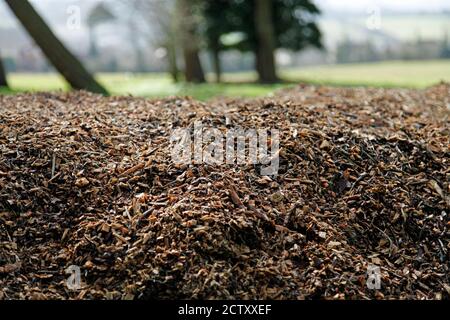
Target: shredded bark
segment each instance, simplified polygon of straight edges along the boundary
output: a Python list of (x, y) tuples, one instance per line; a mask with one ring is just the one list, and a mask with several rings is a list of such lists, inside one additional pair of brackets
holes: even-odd
[[(449, 140), (450, 85), (441, 84), (425, 90), (338, 88), (303, 86), (281, 92), (273, 97), (255, 100), (219, 99), (205, 103), (186, 98), (172, 98), (159, 101), (128, 97), (103, 97), (87, 93), (42, 93), (0, 97), (0, 299), (155, 299), (178, 298), (209, 299), (383, 299), (449, 299), (449, 213), (450, 201)], [(256, 165), (176, 165), (171, 161), (169, 138), (175, 128), (190, 128), (197, 119), (223, 131), (232, 126), (247, 128), (277, 128), (281, 134), (279, 175), (272, 177), (261, 176)], [(81, 267), (81, 288), (76, 291), (68, 290), (66, 269), (72, 265)], [(366, 286), (369, 265), (380, 266), (382, 288), (374, 291)]]

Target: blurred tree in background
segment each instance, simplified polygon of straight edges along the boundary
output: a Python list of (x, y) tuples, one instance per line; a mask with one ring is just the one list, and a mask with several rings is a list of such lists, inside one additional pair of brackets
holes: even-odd
[(103, 23), (111, 21), (115, 19), (115, 17), (104, 3), (100, 2), (90, 11), (87, 20), (87, 25), (89, 32), (89, 39), (90, 43), (89, 50), (89, 55), (92, 57), (97, 57), (99, 53), (97, 46), (98, 40), (96, 36), (95, 30), (97, 26), (101, 25)]
[(276, 40), (274, 22), (275, 15), (274, 14), (274, 8), (273, 4), (276, 3), (272, 0), (256, 0), (254, 3), (254, 16), (256, 41), (254, 45), (255, 49), (256, 70), (258, 73), (260, 82), (271, 83), (278, 81), (278, 77), (276, 73), (275, 58)]
[(12, 11), (36, 43), (41, 49), (48, 59), (67, 81), (74, 89), (83, 89), (94, 92), (104, 94), (108, 93), (92, 76), (84, 67), (80, 61), (61, 43), (48, 26), (27, 0), (5, 0)]
[[(275, 51), (280, 48), (298, 52), (308, 46), (322, 48), (321, 34), (316, 24), (316, 18), (320, 12), (311, 0), (117, 0), (112, 2), (100, 1), (92, 6), (85, 21), (89, 34), (89, 50), (87, 63), (97, 69), (103, 63), (105, 71), (117, 71), (116, 57), (109, 55), (112, 63), (105, 65), (104, 54), (99, 53), (96, 29), (99, 25), (110, 22), (121, 24), (125, 41), (124, 47), (132, 50), (134, 58), (127, 59), (125, 65), (135, 72), (144, 72), (161, 68), (157, 63), (159, 59), (165, 58), (166, 69), (176, 83), (179, 79), (179, 71), (178, 62), (183, 61), (184, 79), (188, 82), (201, 83), (206, 81), (201, 59), (201, 53), (206, 51), (211, 55), (212, 69), (216, 75), (216, 81), (221, 82), (222, 67), (221, 53), (227, 50), (238, 50), (242, 52), (251, 52), (254, 57), (254, 67), (261, 83), (273, 83), (278, 81)], [(49, 60), (74, 88), (105, 93), (104, 89), (97, 83), (80, 62), (56, 37), (44, 21), (27, 0), (5, 0)]]
[(450, 44), (448, 31), (446, 31), (442, 43), (441, 53), (440, 54), (441, 58), (447, 59), (450, 58)]
[[(277, 81), (274, 53), (276, 49), (281, 48), (297, 51), (301, 50), (308, 46), (322, 48), (321, 33), (316, 23), (316, 17), (321, 13), (311, 0), (204, 0), (202, 13), (204, 17), (203, 21), (204, 25), (203, 30), (208, 48), (216, 58), (214, 64), (220, 64), (218, 57), (221, 51), (231, 48), (235, 48), (244, 51), (252, 51), (255, 56), (255, 68), (258, 73), (260, 82), (273, 82)], [(242, 34), (241, 40), (230, 45), (224, 44), (222, 40), (225, 35), (233, 32)], [(220, 66), (214, 68), (220, 71)]]
[(0, 87), (8, 87), (8, 85), (6, 77), (6, 73), (1, 56), (0, 57)]
[[(129, 25), (133, 25), (133, 29), (142, 33), (149, 43), (164, 50), (164, 56), (166, 59), (167, 69), (174, 82), (179, 82), (179, 70), (177, 58), (178, 46), (180, 39), (178, 26), (179, 22), (176, 15), (176, 0), (122, 0), (123, 3), (127, 5), (132, 9), (132, 13), (127, 20)], [(138, 22), (136, 17), (139, 17)]]
[(200, 83), (205, 82), (205, 75), (201, 64), (199, 55), (200, 49), (200, 36), (198, 31), (200, 22), (200, 13), (198, 9), (199, 0), (177, 0), (177, 7), (178, 19), (180, 22), (179, 28), (181, 36), (181, 44), (184, 58), (185, 80), (188, 82)]
[(237, 30), (233, 21), (235, 12), (232, 8), (233, 2), (226, 0), (218, 0), (216, 1), (203, 1), (201, 9), (203, 14), (202, 29), (207, 47), (211, 54), (213, 69), (216, 76), (216, 82), (221, 82), (222, 66), (221, 68), (220, 53), (233, 47), (232, 45), (224, 43), (222, 37)]

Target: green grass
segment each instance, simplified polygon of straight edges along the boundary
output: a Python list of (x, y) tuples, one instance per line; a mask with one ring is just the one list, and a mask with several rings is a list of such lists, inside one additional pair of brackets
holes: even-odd
[[(217, 84), (213, 83), (201, 84), (197, 85), (182, 83), (173, 83), (168, 75), (155, 73), (141, 74), (112, 73), (110, 74), (98, 74), (97, 78), (108, 90), (112, 95), (129, 95), (151, 97), (184, 96), (191, 96), (200, 100), (206, 100), (216, 97), (253, 97), (262, 96), (286, 86), (283, 84), (263, 85), (254, 83), (255, 76), (245, 73), (225, 76), (226, 83)], [(10, 93), (28, 91), (45, 91), (68, 90), (68, 87), (63, 79), (57, 74), (37, 74), (15, 73), (9, 75), (8, 80), (12, 90), (0, 90), (0, 93)], [(231, 84), (227, 81), (236, 81)]]
[[(406, 62), (398, 61), (364, 64), (332, 65), (328, 66), (306, 67), (293, 70), (281, 70), (280, 74), (286, 82), (272, 85), (263, 85), (255, 83), (256, 76), (253, 72), (225, 74), (224, 79), (225, 83), (221, 84), (210, 83), (198, 85), (176, 84), (165, 74), (152, 73), (146, 74), (101, 74), (97, 75), (99, 81), (114, 95), (131, 95), (151, 97), (180, 96), (191, 96), (197, 99), (204, 100), (222, 96), (229, 97), (252, 97), (268, 95), (279, 89), (301, 82), (329, 85), (344, 86), (367, 86), (423, 88), (435, 84), (442, 80), (450, 81), (450, 60), (441, 60), (439, 61), (410, 61)], [(63, 79), (58, 74), (34, 74), (14, 73), (7, 76), (12, 90), (0, 89), (0, 93), (11, 93), (27, 91), (44, 91), (67, 90), (68, 88)]]
[(394, 87), (424, 88), (442, 81), (450, 82), (450, 60), (432, 60), (430, 61), (392, 61), (375, 63), (359, 64), (350, 64), (325, 66), (305, 68), (300, 70), (286, 71), (283, 74), (286, 79), (293, 80), (297, 80), (301, 79), (309, 83), (343, 86), (361, 86)]

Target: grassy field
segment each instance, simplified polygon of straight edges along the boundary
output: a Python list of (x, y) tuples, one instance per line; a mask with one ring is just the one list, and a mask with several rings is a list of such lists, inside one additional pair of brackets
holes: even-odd
[[(256, 83), (256, 75), (249, 73), (229, 74), (224, 77), (226, 83), (217, 84), (213, 83), (201, 84), (197, 85), (182, 83), (174, 83), (167, 74), (152, 73), (144, 74), (111, 73), (107, 74), (98, 74), (97, 78), (108, 90), (112, 95), (127, 95), (151, 97), (182, 96), (191, 96), (197, 99), (206, 100), (216, 97), (222, 96), (227, 97), (254, 97), (266, 95), (280, 88), (286, 87), (285, 83), (269, 85), (263, 85)], [(64, 80), (58, 74), (32, 74), (16, 73), (9, 75), (8, 80), (11, 86), (12, 92), (68, 90), (68, 87)], [(3, 93), (10, 93), (11, 91), (6, 92), (4, 89)]]
[(450, 82), (450, 60), (433, 60), (431, 61), (393, 61), (365, 64), (348, 64), (305, 68), (301, 70), (284, 71), (283, 76), (289, 80), (299, 79), (316, 84), (322, 84), (342, 86), (362, 86), (395, 87), (424, 88), (442, 81)]
[[(397, 61), (366, 64), (354, 64), (307, 67), (299, 69), (281, 70), (280, 75), (286, 82), (272, 85), (262, 85), (255, 83), (256, 77), (254, 73), (240, 73), (228, 74), (224, 76), (225, 83), (221, 84), (210, 83), (199, 85), (176, 84), (172, 82), (168, 76), (164, 74), (98, 74), (98, 79), (114, 95), (131, 95), (151, 97), (159, 97), (179, 95), (184, 96), (190, 96), (202, 100), (206, 100), (217, 96), (238, 97), (248, 97), (263, 96), (271, 93), (278, 89), (294, 85), (301, 82), (308, 83), (341, 86), (367, 86), (423, 88), (435, 84), (442, 80), (450, 82), (450, 60), (442, 60), (438, 61)], [(31, 91), (44, 91), (67, 90), (67, 86), (62, 78), (55, 74), (27, 74), (11, 73), (8, 78), (12, 91), (0, 91), (4, 93)]]

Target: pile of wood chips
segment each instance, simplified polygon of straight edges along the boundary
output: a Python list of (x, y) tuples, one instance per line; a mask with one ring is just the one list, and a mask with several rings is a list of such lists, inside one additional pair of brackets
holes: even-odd
[[(450, 295), (449, 269), (450, 147), (450, 85), (443, 83), (425, 90), (342, 88), (303, 86), (280, 92), (273, 97), (253, 100), (218, 99), (205, 103), (186, 98), (155, 100), (127, 97), (103, 97), (82, 92), (25, 94), (0, 97), (0, 299), (313, 299), (321, 298), (334, 299), (448, 299)], [(276, 128), (281, 131), (279, 175), (273, 177), (261, 176), (256, 165), (176, 165), (171, 158), (170, 136), (175, 128), (189, 128), (196, 120), (224, 131), (232, 125), (249, 129)], [(73, 290), (67, 284), (69, 266), (80, 266), (81, 285)], [(368, 270), (379, 267), (381, 289), (367, 287)]]

